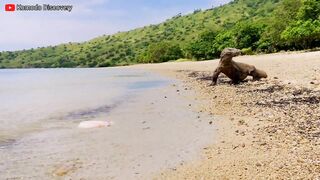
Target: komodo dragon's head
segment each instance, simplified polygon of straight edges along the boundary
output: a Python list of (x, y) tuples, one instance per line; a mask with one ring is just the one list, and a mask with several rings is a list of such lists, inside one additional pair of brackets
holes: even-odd
[(225, 48), (222, 52), (220, 56), (222, 58), (231, 58), (241, 55), (241, 50), (234, 48)]

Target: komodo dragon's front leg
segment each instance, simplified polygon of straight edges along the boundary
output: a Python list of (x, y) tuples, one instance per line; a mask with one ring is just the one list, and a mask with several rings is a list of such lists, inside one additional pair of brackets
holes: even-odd
[(213, 74), (211, 86), (213, 86), (217, 84), (217, 80), (219, 76), (219, 75), (222, 71), (222, 67), (221, 69), (220, 64), (215, 70)]

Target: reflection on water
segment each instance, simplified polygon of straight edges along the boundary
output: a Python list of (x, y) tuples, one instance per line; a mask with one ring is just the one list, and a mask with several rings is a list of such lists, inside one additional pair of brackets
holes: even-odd
[(49, 128), (68, 127), (68, 120), (76, 120), (104, 118), (111, 109), (124, 99), (134, 94), (134, 90), (156, 87), (166, 84), (167, 80), (143, 71), (118, 68), (108, 68), (106, 69), (38, 69), (16, 70), (0, 70), (0, 141), (1, 144), (14, 141), (14, 139), (31, 132), (43, 130)]
[(97, 107), (97, 108), (83, 110), (72, 112), (67, 115), (61, 119), (67, 119), (65, 120), (72, 119), (90, 119), (94, 118), (99, 115), (102, 114), (108, 113), (115, 105), (111, 106), (106, 105), (106, 106)]

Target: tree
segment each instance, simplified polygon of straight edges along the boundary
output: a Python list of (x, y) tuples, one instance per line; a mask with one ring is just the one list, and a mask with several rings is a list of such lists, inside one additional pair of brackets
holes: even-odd
[(217, 53), (215, 54), (220, 54), (223, 50), (224, 49), (228, 47), (236, 47), (235, 38), (235, 34), (234, 36), (233, 31), (229, 30), (231, 31), (225, 31), (218, 34), (215, 40), (214, 47), (214, 48)]
[(315, 20), (320, 20), (320, 1), (318, 0), (304, 0), (303, 3), (303, 5), (299, 10), (297, 15), (299, 20), (305, 20), (305, 21), (310, 19)]
[(149, 45), (147, 52), (141, 56), (139, 57), (142, 59), (138, 60), (141, 62), (148, 63), (156, 63), (165, 62), (171, 60), (175, 60), (183, 57), (183, 54), (181, 49), (179, 45), (166, 42), (162, 42), (158, 43)]
[(274, 52), (280, 49), (283, 49), (286, 43), (285, 42), (281, 37), (281, 33), (285, 30), (290, 23), (296, 20), (297, 13), (301, 6), (301, 0), (283, 0), (275, 10), (273, 14), (273, 17), (271, 18), (268, 26), (262, 35), (262, 36), (259, 43), (259, 49), (263, 51), (264, 49), (261, 48), (268, 48), (268, 51)]
[(241, 23), (237, 24), (233, 30), (235, 35), (235, 39), (236, 47), (240, 49), (247, 48), (252, 48), (254, 51), (257, 47), (257, 43), (260, 39), (262, 32), (263, 34), (264, 29), (264, 25), (260, 23), (246, 22)]
[(296, 47), (306, 49), (306, 48), (310, 48), (320, 46), (320, 20), (313, 20), (315, 21), (309, 20), (305, 21), (299, 20), (288, 27), (281, 35), (282, 38), (287, 41), (288, 44), (294, 44)]
[(214, 47), (215, 39), (218, 33), (214, 31), (205, 31), (193, 42), (188, 46), (187, 51), (188, 55), (189, 55), (193, 58), (198, 59), (196, 60), (203, 59), (210, 59), (216, 56), (216, 50)]
[(299, 49), (303, 49), (316, 47), (320, 46), (320, 1), (316, 0), (304, 0), (297, 14), (297, 20), (291, 23), (281, 34), (281, 38), (285, 40), (286, 40), (288, 45), (292, 45)]

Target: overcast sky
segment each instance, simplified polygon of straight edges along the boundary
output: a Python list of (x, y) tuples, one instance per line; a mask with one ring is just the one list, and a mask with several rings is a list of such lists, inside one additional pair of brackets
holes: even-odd
[[(200, 8), (205, 9), (227, 3), (231, 0), (10, 0), (2, 0), (0, 3), (1, 7), (0, 16), (0, 51), (27, 49), (69, 42), (82, 42), (104, 34), (112, 34), (121, 31), (125, 31), (146, 25), (159, 23), (179, 13), (187, 13)], [(6, 3), (10, 3), (27, 5), (47, 3), (55, 5), (73, 5), (73, 9), (71, 13), (67, 12), (4, 12), (4, 7)]]

